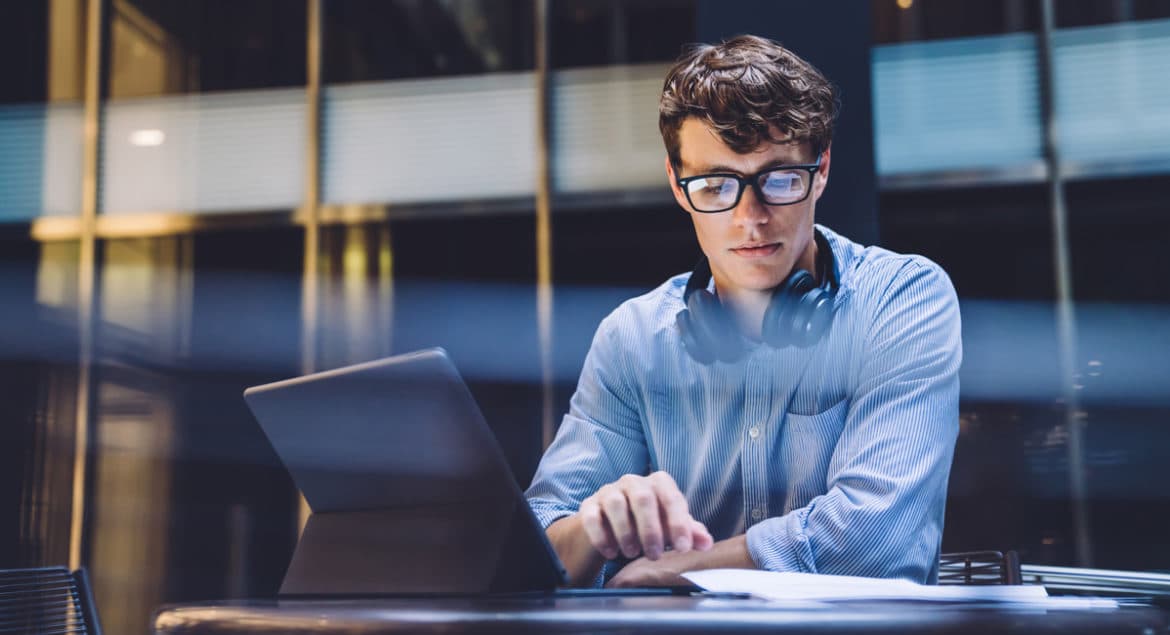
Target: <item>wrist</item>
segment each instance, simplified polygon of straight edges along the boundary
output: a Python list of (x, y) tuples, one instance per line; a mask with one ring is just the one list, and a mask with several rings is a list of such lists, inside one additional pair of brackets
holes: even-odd
[(581, 519), (576, 513), (554, 521), (546, 530), (549, 541), (569, 575), (570, 585), (576, 587), (588, 587), (594, 584), (606, 560), (604, 556), (594, 548), (585, 531)]
[(741, 534), (730, 538), (718, 541), (708, 551), (693, 551), (680, 555), (679, 561), (673, 566), (680, 567), (679, 573), (692, 570), (723, 568), (733, 568), (756, 569), (757, 567), (748, 550), (745, 534)]

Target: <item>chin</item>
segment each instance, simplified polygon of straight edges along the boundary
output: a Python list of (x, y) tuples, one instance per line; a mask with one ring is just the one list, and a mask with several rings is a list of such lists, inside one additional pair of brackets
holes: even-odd
[(765, 291), (773, 289), (783, 283), (792, 267), (792, 263), (760, 263), (753, 266), (747, 267), (740, 271), (735, 284), (742, 288), (760, 291)]
[(773, 272), (769, 272), (765, 274), (748, 275), (742, 276), (734, 282), (739, 288), (756, 291), (769, 291), (777, 287), (783, 283), (786, 278)]

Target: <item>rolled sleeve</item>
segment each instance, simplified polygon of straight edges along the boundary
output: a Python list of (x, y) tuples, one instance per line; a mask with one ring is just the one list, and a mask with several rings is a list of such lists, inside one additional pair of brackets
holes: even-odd
[(610, 316), (600, 326), (585, 361), (576, 392), (554, 440), (542, 458), (526, 496), (537, 518), (545, 529), (557, 520), (576, 512), (581, 502), (602, 487), (626, 474), (645, 474), (649, 455), (638, 412), (634, 405), (634, 394), (626, 381), (620, 346), (615, 333), (614, 316)]
[(815, 572), (815, 559), (809, 539), (805, 531), (805, 525), (811, 506), (807, 506), (781, 517), (773, 518), (752, 526), (746, 533), (747, 547), (751, 558), (758, 568), (775, 571)]

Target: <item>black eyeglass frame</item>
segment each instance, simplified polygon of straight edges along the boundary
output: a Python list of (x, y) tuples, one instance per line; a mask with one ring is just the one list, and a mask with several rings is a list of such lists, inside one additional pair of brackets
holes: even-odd
[[(733, 173), (710, 173), (681, 178), (675, 180), (683, 191), (691, 208), (700, 213), (721, 213), (735, 208), (739, 203), (747, 187), (755, 188), (759, 200), (768, 206), (784, 206), (797, 204), (807, 199), (813, 188), (812, 182), (821, 164), (821, 158), (819, 154), (816, 162), (811, 164), (782, 165), (766, 168), (752, 175), (743, 176)], [(809, 172), (809, 185), (801, 199), (784, 203), (772, 203), (767, 201), (764, 196), (759, 182), (763, 176), (769, 173), (784, 170), (805, 170)], [(738, 182), (738, 191), (733, 203), (727, 207), (715, 210), (708, 210), (700, 209), (693, 201), (687, 185), (692, 181), (713, 177), (729, 178)]]

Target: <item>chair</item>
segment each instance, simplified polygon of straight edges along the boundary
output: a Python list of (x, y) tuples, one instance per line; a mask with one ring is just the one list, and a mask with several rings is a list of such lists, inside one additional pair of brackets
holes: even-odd
[(0, 634), (4, 635), (29, 633), (62, 635), (83, 634), (102, 635), (94, 604), (88, 578), (83, 568), (73, 572), (64, 567), (0, 570)]
[(990, 551), (956, 552), (958, 553), (941, 554), (938, 584), (989, 585), (993, 584), (1016, 585), (1022, 584), (1021, 570), (1018, 554), (1010, 550), (1006, 552)]

